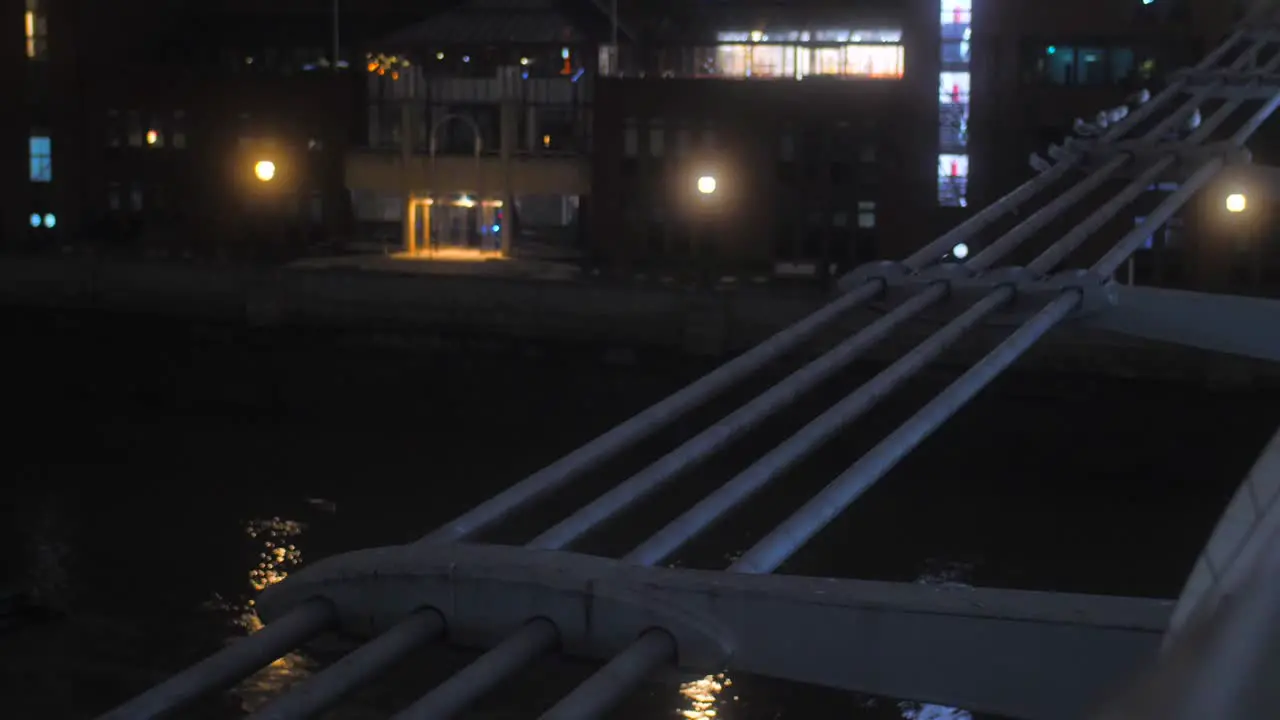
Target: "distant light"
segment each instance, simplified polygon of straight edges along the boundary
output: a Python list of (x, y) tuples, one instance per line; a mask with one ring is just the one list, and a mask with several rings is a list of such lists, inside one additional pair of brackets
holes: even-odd
[(542, 139), (543, 146), (548, 148), (551, 143), (551, 135), (545, 133)]
[(521, 59), (520, 57), (520, 65), (525, 66), (529, 65), (530, 64), (530, 60), (526, 57), (522, 57)]
[(274, 179), (276, 172), (276, 167), (274, 162), (267, 160), (261, 160), (256, 163), (254, 167), (254, 173), (256, 178), (262, 182), (268, 182)]
[(1046, 54), (1052, 55), (1056, 53), (1057, 49), (1055, 45), (1051, 45), (1046, 48)]
[(1154, 0), (1142, 0), (1142, 4), (1145, 5), (1149, 5), (1153, 4)]
[(445, 56), (446, 55), (442, 52), (437, 52), (436, 57), (437, 60), (443, 60)]
[(469, 55), (464, 55), (463, 58), (463, 62), (465, 63), (469, 63), (471, 59)]
[(697, 189), (700, 194), (706, 195), (710, 195), (716, 192), (717, 188), (717, 181), (715, 177), (711, 176), (700, 176), (697, 181)]
[(457, 206), (465, 208), (473, 208), (476, 204), (475, 200), (470, 197), (466, 195), (462, 195), (457, 202)]
[(30, 217), (30, 221), (31, 227), (36, 228), (40, 227), (42, 222), (41, 215), (33, 213)]
[(159, 135), (158, 131), (152, 129), (147, 131), (146, 136), (146, 143), (149, 145), (156, 145), (159, 140)]
[(570, 51), (568, 47), (564, 47), (561, 51), (561, 59), (569, 59), (570, 55)]
[(57, 223), (56, 216), (51, 213), (46, 213), (43, 218), (45, 227), (50, 228), (54, 228)]
[(1244, 194), (1238, 193), (1232, 193), (1227, 196), (1225, 202), (1226, 210), (1231, 213), (1240, 213), (1245, 211), (1247, 207), (1247, 198)]
[(750, 34), (750, 40), (753, 42), (761, 42), (763, 38), (763, 31), (752, 31)]
[(497, 224), (495, 224), (491, 226), (491, 230), (494, 234), (498, 234), (501, 230), (501, 226)]
[(959, 243), (952, 248), (952, 254), (956, 259), (961, 260), (965, 259), (969, 254), (970, 251), (968, 245), (964, 243)]

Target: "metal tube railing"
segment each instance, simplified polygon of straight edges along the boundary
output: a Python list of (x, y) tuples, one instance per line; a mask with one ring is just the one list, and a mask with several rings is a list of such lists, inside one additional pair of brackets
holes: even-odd
[(435, 610), (423, 610), (413, 614), (373, 639), (362, 645), (322, 671), (294, 687), (252, 715), (249, 720), (293, 720), (315, 716), (333, 707), (352, 691), (381, 674), (386, 669), (428, 641), (438, 638), (445, 630), (444, 618)]
[(559, 640), (558, 628), (551, 621), (540, 618), (532, 621), (477, 660), (428, 693), (409, 707), (394, 716), (394, 720), (439, 720), (455, 716), (496, 686), (520, 670), (537, 657), (552, 649)]
[[(901, 426), (878, 444), (802, 507), (745, 553), (729, 570), (734, 572), (767, 573), (775, 570), (899, 462), (912, 450), (1059, 322), (1068, 316), (1082, 301), (1083, 291), (1069, 288), (1022, 325), (992, 351)], [(1209, 163), (1148, 215), (1148, 219), (1119, 242), (1117, 249), (1131, 247), (1119, 257), (1121, 262), (1175, 212), (1201, 186), (1221, 168), (1221, 159)], [(980, 302), (998, 307), (1014, 298), (1015, 289), (1010, 285), (995, 290)], [(1094, 265), (1093, 272), (1104, 277), (1115, 271), (1110, 262)], [(1130, 184), (1130, 189), (1144, 179)]]
[(216, 691), (227, 688), (282, 656), (333, 625), (337, 617), (333, 605), (326, 600), (314, 599), (301, 604), (289, 613), (255, 633), (242, 639), (102, 716), (98, 720), (139, 720), (165, 717)]
[(585, 720), (602, 716), (621, 701), (647, 676), (656, 669), (676, 658), (676, 644), (674, 638), (664, 630), (654, 629), (646, 632), (634, 643), (580, 685), (551, 709), (541, 716), (541, 720)]

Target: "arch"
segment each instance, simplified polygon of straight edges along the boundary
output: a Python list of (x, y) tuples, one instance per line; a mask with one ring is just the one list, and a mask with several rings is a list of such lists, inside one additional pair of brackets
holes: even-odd
[(431, 126), (428, 139), (429, 154), (433, 160), (437, 152), (437, 131), (451, 121), (456, 120), (460, 121), (472, 129), (474, 140), (474, 153), (477, 158), (482, 154), (483, 148), (482, 132), (477, 122), (469, 116), (455, 113), (449, 113), (438, 119)]

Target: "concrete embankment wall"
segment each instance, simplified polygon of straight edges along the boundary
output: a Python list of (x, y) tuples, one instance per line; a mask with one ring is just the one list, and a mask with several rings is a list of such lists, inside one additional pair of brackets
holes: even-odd
[[(344, 270), (257, 269), (188, 264), (148, 263), (56, 258), (5, 258), (0, 261), (0, 302), (15, 305), (187, 316), (192, 318), (410, 333), (461, 332), (534, 339), (580, 341), (629, 347), (656, 347), (712, 356), (737, 354), (816, 308), (826, 299), (815, 291), (750, 285), (698, 292), (670, 287), (425, 274), (401, 274)], [(1055, 331), (1022, 362), (1024, 368), (1216, 382), (1280, 384), (1280, 368), (1267, 363), (1141, 341), (1104, 332), (1066, 326)], [(945, 322), (945, 312), (916, 322), (882, 345), (869, 360), (890, 361)], [(948, 353), (947, 363), (964, 364), (977, 359), (1009, 331), (1009, 321), (987, 326)], [(856, 313), (831, 331), (833, 338), (855, 331), (876, 316), (873, 309)]]

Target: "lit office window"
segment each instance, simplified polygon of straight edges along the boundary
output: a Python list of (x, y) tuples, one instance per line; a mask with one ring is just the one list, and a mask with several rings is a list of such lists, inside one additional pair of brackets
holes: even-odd
[(39, 0), (26, 0), (26, 11), (24, 16), (25, 32), (25, 48), (26, 56), (31, 59), (44, 59), (47, 55), (47, 37), (48, 33), (47, 20), (41, 9)]
[(942, 0), (940, 24), (940, 53), (942, 65), (938, 83), (939, 92), (938, 105), (939, 114), (938, 201), (941, 206), (962, 207), (967, 206), (967, 183), (969, 175), (969, 157), (967, 153), (971, 96), (971, 76), (969, 70), (971, 35), (972, 0)]
[(717, 48), (716, 59), (716, 69), (718, 74), (730, 77), (749, 77), (749, 67), (750, 47), (743, 45), (722, 45)]
[(29, 141), (30, 171), (30, 182), (47, 183), (52, 182), (52, 161), (51, 138), (47, 136), (38, 136), (32, 135)]
[(845, 60), (844, 75), (880, 78), (902, 78), (905, 70), (905, 51), (902, 45), (850, 45), (845, 47)]
[(843, 75), (843, 55), (840, 48), (818, 48), (813, 50), (812, 75)]
[(969, 172), (969, 155), (951, 154), (940, 154), (938, 158), (938, 195), (939, 201), (943, 206), (964, 207), (967, 203), (967, 183)]
[(812, 76), (901, 79), (905, 69), (905, 50), (901, 44), (864, 42), (820, 47), (790, 44), (729, 44), (716, 46), (714, 62), (706, 70), (712, 75), (731, 78), (788, 78), (801, 79)]

